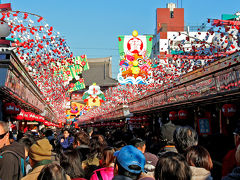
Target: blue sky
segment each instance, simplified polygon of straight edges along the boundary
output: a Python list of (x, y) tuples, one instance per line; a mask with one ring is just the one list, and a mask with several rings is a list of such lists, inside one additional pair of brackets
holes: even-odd
[(113, 77), (116, 77), (118, 72), (118, 64), (119, 60), (117, 35), (130, 35), (135, 28), (140, 34), (153, 34), (155, 29), (156, 13), (156, 8), (165, 8), (167, 3), (172, 2), (178, 4), (180, 8), (182, 1), (182, 6), (185, 10), (185, 24), (195, 25), (199, 25), (207, 21), (207, 18), (221, 18), (221, 14), (233, 14), (238, 11), (240, 11), (240, 0), (177, 0), (122, 0), (120, 1), (114, 0), (42, 0), (2, 0), (1, 3), (12, 3), (12, 10), (26, 11), (40, 15), (45, 18), (48, 24), (54, 27), (55, 30), (60, 32), (62, 36), (66, 39), (75, 56), (85, 54), (90, 58), (103, 57), (112, 56), (113, 70)]

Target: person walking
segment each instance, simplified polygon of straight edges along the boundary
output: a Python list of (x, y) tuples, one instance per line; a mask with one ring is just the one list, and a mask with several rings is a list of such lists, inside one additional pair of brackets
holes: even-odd
[(25, 150), (23, 145), (16, 142), (11, 143), (10, 145), (9, 136), (9, 127), (7, 122), (0, 121), (0, 126), (0, 174), (0, 179), (3, 180), (18, 180), (25, 175)]
[(32, 180), (37, 179), (38, 176), (45, 165), (52, 163), (51, 158), (52, 151), (52, 147), (48, 140), (45, 138), (37, 141), (36, 142), (36, 143), (31, 146), (29, 150), (29, 162), (31, 166), (33, 169), (31, 172), (21, 179), (24, 180)]

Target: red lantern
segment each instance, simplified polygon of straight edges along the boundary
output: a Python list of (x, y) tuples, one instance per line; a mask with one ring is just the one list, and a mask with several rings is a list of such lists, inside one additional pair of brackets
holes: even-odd
[(43, 123), (45, 126), (50, 126), (50, 123), (48, 121), (44, 120)]
[(24, 110), (21, 109), (21, 112), (14, 118), (17, 120), (23, 120), (24, 118), (24, 112), (25, 114)]
[(24, 115), (24, 120), (29, 121), (31, 120), (30, 113), (32, 112), (25, 112)]
[(39, 121), (39, 115), (36, 115), (35, 113), (35, 119), (33, 120), (38, 121)]
[(4, 112), (7, 114), (15, 114), (15, 107), (16, 105), (12, 102), (10, 103), (5, 103), (4, 106)]
[(185, 110), (182, 110), (178, 111), (178, 116), (180, 120), (186, 120), (188, 115), (188, 112)]
[(21, 107), (18, 105), (16, 105), (14, 111), (15, 114), (19, 114), (21, 111)]
[(35, 121), (36, 119), (36, 114), (34, 113), (32, 113), (32, 121)]
[(45, 118), (43, 116), (39, 115), (38, 114), (39, 122), (44, 122), (45, 120)]
[(178, 114), (176, 111), (172, 111), (170, 112), (169, 113), (169, 119), (172, 121), (177, 120)]
[(224, 104), (222, 108), (223, 115), (226, 117), (233, 117), (235, 114), (237, 110), (236, 107), (236, 105), (232, 104)]

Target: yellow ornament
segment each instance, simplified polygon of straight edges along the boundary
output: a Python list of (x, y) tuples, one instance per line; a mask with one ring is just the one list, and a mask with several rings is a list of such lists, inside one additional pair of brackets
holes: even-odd
[(138, 35), (138, 31), (134, 30), (132, 33), (132, 36), (137, 37)]
[(140, 70), (140, 68), (138, 67), (132, 67), (131, 70), (132, 70), (132, 74), (136, 74), (135, 75), (139, 74)]
[(138, 66), (138, 61), (136, 60), (133, 61), (133, 66)]

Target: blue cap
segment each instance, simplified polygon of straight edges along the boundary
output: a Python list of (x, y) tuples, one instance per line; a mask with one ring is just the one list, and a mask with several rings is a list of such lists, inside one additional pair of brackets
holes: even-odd
[[(138, 174), (142, 172), (144, 172), (145, 160), (145, 158), (142, 152), (135, 147), (131, 145), (127, 145), (127, 146), (122, 147), (120, 151), (116, 151), (114, 154), (115, 157), (116, 155), (117, 160), (123, 168), (132, 173)], [(134, 170), (129, 168), (130, 165), (136, 165), (140, 167), (140, 170)]]

